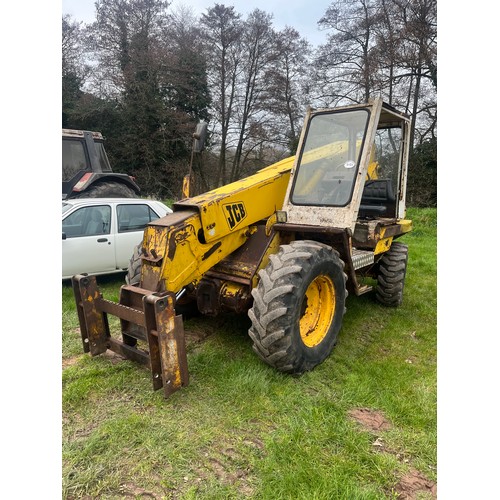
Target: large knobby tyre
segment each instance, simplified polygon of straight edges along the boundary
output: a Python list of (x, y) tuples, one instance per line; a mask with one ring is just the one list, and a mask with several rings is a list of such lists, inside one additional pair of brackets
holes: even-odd
[(142, 241), (134, 249), (133, 255), (130, 259), (128, 266), (127, 274), (125, 278), (127, 285), (137, 285), (140, 283), (142, 262), (141, 257), (143, 253), (142, 248)]
[(301, 373), (311, 370), (323, 361), (331, 352), (336, 342), (345, 311), (345, 302), (347, 295), (344, 265), (337, 252), (328, 246), (314, 241), (303, 240), (280, 246), (278, 253), (270, 256), (270, 260), (267, 266), (259, 272), (260, 280), (258, 285), (252, 292), (254, 303), (248, 314), (252, 322), (249, 334), (253, 341), (253, 349), (262, 360), (280, 371), (288, 373)]
[(389, 250), (383, 255), (378, 264), (376, 295), (376, 299), (382, 304), (387, 306), (396, 307), (401, 306), (403, 299), (403, 293), (407, 266), (408, 258), (408, 250), (407, 245), (399, 242), (394, 242)]
[(115, 182), (100, 181), (93, 184), (87, 189), (80, 193), (70, 196), (73, 198), (136, 198), (137, 196), (133, 189), (123, 183)]

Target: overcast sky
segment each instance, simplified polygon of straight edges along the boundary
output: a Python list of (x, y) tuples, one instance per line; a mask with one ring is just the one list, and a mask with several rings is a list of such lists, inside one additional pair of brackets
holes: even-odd
[[(235, 11), (245, 16), (250, 11), (257, 8), (273, 15), (273, 23), (276, 29), (282, 29), (287, 25), (294, 28), (304, 37), (314, 45), (318, 45), (326, 41), (326, 32), (318, 29), (317, 23), (324, 14), (331, 2), (327, 0), (240, 0), (172, 0), (171, 9), (181, 4), (191, 7), (197, 16), (216, 3), (235, 7)], [(94, 21), (95, 0), (62, 0), (62, 13), (71, 15), (75, 20), (87, 23)]]

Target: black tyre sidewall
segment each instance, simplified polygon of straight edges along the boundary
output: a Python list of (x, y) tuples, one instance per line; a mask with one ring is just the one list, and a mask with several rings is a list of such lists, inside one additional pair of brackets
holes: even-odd
[[(402, 304), (407, 272), (408, 258), (408, 246), (400, 242), (394, 242), (387, 254), (383, 256), (378, 265), (377, 270), (377, 278), (376, 297), (377, 301), (383, 305), (391, 307), (398, 307)], [(391, 267), (397, 263), (392, 261), (395, 255), (405, 253), (404, 270), (396, 272), (391, 270)], [(380, 281), (379, 276), (384, 276), (385, 279), (391, 281), (390, 286), (386, 286)], [(396, 283), (401, 286), (396, 291)], [(386, 274), (383, 273), (382, 269), (386, 269)]]
[(126, 278), (126, 283), (129, 285), (135, 285), (139, 284), (141, 277), (141, 272), (142, 262), (141, 258), (142, 252), (142, 242), (135, 246), (132, 257), (129, 262)]
[(129, 187), (122, 183), (116, 182), (99, 181), (91, 185), (85, 191), (69, 196), (72, 198), (135, 198), (136, 196), (135, 192)]

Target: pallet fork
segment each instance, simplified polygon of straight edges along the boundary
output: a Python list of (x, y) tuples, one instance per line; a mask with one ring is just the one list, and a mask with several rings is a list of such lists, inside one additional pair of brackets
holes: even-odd
[[(72, 277), (72, 285), (76, 301), (84, 352), (89, 352), (93, 357), (109, 350), (149, 368), (152, 376), (153, 389), (157, 390), (163, 387), (165, 398), (181, 388), (188, 385), (189, 379), (182, 315), (175, 315), (175, 293), (155, 293), (132, 285), (123, 285), (120, 290), (120, 304), (104, 299), (98, 288), (95, 276), (81, 274)], [(109, 313), (120, 318), (122, 340), (111, 337), (107, 314)], [(142, 349), (137, 346), (138, 341), (147, 342), (148, 350)]]

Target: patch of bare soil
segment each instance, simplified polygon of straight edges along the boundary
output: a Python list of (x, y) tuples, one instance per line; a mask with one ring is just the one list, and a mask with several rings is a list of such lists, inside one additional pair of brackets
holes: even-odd
[[(350, 416), (360, 424), (365, 429), (375, 433), (377, 439), (371, 445), (379, 452), (389, 453), (396, 456), (398, 460), (404, 463), (408, 463), (409, 459), (405, 457), (403, 453), (398, 453), (386, 447), (385, 443), (382, 437), (376, 434), (379, 431), (384, 431), (392, 428), (391, 424), (385, 417), (382, 412), (366, 408), (356, 408), (348, 412)], [(396, 486), (395, 491), (399, 500), (414, 500), (426, 498), (437, 498), (437, 486), (435, 482), (428, 479), (421, 473), (415, 469), (411, 468), (409, 472), (404, 475)]]
[(243, 443), (248, 446), (261, 450), (265, 449), (264, 448), (264, 444), (260, 439), (253, 437), (254, 438), (249, 438), (244, 440)]
[[(236, 486), (239, 492), (242, 497), (250, 497), (253, 493), (253, 489), (250, 483), (249, 478), (250, 472), (248, 468), (242, 468), (239, 464), (244, 463), (242, 456), (235, 448), (230, 447), (226, 447), (217, 451), (213, 449), (208, 453), (204, 453), (207, 458), (205, 466), (211, 475), (215, 476), (219, 482)], [(204, 471), (200, 471), (202, 479), (204, 475)]]
[(378, 431), (390, 429), (392, 427), (389, 421), (385, 417), (381, 411), (374, 410), (367, 408), (357, 408), (349, 411), (349, 415), (365, 428), (371, 431)]
[(119, 354), (112, 351), (111, 352), (108, 348), (101, 356), (103, 356), (107, 358), (113, 365), (117, 364), (120, 362), (125, 360), (127, 358), (125, 358)]
[(120, 490), (121, 494), (125, 497), (144, 498), (151, 498), (156, 499), (160, 497), (153, 493), (145, 490), (131, 483), (121, 485)]
[[(234, 444), (231, 438), (214, 444), (209, 448), (206, 449), (200, 462), (194, 468), (195, 474), (195, 478), (185, 477), (184, 481), (189, 484), (202, 484), (215, 480), (220, 483), (234, 487), (238, 492), (238, 498), (248, 498), (254, 496), (254, 474), (251, 467), (248, 463), (246, 452), (251, 449), (255, 453), (260, 454), (265, 453), (263, 441), (250, 432), (248, 434), (243, 431)], [(239, 448), (243, 443), (244, 449)], [(239, 438), (243, 438), (242, 442)]]
[(410, 471), (402, 477), (396, 488), (398, 499), (405, 500), (412, 500), (425, 497), (430, 498), (437, 498), (437, 487), (436, 483), (427, 479), (418, 471), (414, 469), (410, 469)]
[(62, 368), (64, 371), (64, 369), (69, 367), (72, 366), (77, 363), (81, 356), (82, 355), (77, 355), (79, 356), (73, 356), (69, 358), (64, 358), (62, 361)]
[(217, 329), (212, 325), (210, 321), (207, 321), (202, 324), (194, 323), (188, 324), (184, 323), (184, 333), (187, 353), (191, 353), (196, 352), (205, 341), (212, 335), (217, 332)]
[(188, 328), (184, 325), (184, 333), (187, 345), (197, 344), (204, 341), (207, 337), (211, 335), (212, 332), (205, 328), (198, 326), (192, 326)]

